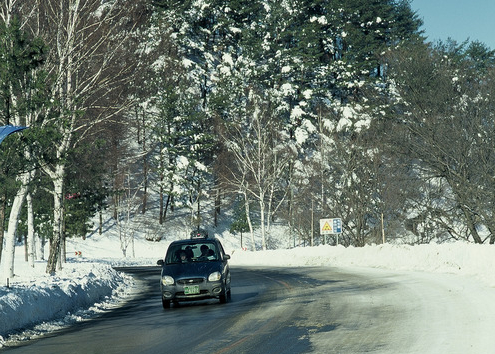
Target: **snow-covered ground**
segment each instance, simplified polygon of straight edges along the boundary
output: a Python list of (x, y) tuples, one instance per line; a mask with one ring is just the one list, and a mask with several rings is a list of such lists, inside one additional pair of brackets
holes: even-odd
[[(98, 312), (120, 304), (132, 295), (134, 283), (132, 278), (113, 269), (111, 265), (155, 265), (157, 259), (164, 257), (169, 241), (152, 242), (137, 238), (127, 252), (128, 257), (122, 257), (119, 239), (115, 234), (92, 235), (86, 239), (69, 240), (67, 245), (68, 261), (54, 277), (45, 274), (46, 262), (37, 262), (34, 269), (29, 267), (24, 260), (23, 247), (19, 247), (16, 252), (15, 278), (7, 280), (2, 274), (0, 280), (0, 347), (7, 341), (31, 338), (77, 321), (82, 321)], [(252, 252), (240, 249), (238, 240), (227, 233), (219, 236), (227, 252), (231, 254), (231, 266), (257, 265), (290, 267), (325, 266), (354, 269), (358, 267), (379, 268), (396, 271), (417, 271), (429, 274), (442, 273), (454, 274), (453, 280), (468, 277), (475, 280), (481, 291), (495, 291), (495, 246), (460, 243), (423, 245), (415, 246), (385, 244), (359, 248), (336, 246), (299, 247), (291, 249)], [(495, 306), (487, 305), (487, 311), (495, 311)], [(476, 289), (472, 289), (471, 297), (476, 298)]]

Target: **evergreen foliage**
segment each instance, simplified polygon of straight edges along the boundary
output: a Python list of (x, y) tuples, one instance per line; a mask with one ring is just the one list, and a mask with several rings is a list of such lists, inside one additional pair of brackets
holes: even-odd
[(6, 125), (16, 123), (16, 118), (20, 117), (24, 118), (28, 113), (39, 107), (40, 103), (47, 99), (44, 95), (43, 88), (46, 75), (42, 73), (38, 73), (38, 68), (45, 62), (45, 46), (40, 38), (29, 38), (27, 33), (20, 29), (20, 22), (17, 16), (14, 16), (10, 24), (0, 21), (0, 123)]

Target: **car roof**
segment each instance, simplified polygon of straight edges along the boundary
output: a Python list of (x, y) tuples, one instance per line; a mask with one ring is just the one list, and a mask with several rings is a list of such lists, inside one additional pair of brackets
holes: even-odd
[(213, 243), (218, 242), (220, 241), (216, 238), (190, 238), (188, 239), (184, 239), (173, 241), (170, 245), (185, 244), (189, 244), (208, 243)]

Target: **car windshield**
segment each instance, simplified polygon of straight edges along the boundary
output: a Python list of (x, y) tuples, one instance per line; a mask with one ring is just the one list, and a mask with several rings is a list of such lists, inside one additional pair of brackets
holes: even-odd
[(219, 256), (217, 248), (215, 244), (210, 242), (200, 243), (183, 244), (171, 245), (168, 250), (165, 261), (166, 264), (182, 263), (191, 262), (198, 262), (217, 261)]

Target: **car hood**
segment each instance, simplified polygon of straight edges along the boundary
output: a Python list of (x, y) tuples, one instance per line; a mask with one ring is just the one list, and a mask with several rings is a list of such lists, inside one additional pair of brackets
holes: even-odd
[(163, 266), (162, 271), (162, 276), (167, 275), (171, 276), (175, 279), (198, 277), (202, 277), (206, 278), (212, 273), (216, 271), (222, 272), (222, 262), (218, 261), (212, 261), (208, 262), (193, 262), (187, 263), (171, 264)]

